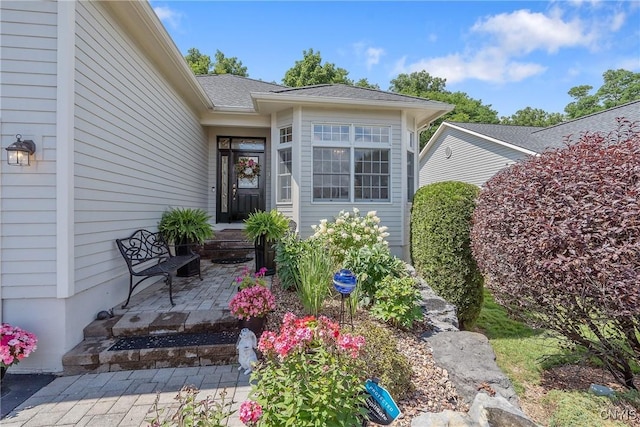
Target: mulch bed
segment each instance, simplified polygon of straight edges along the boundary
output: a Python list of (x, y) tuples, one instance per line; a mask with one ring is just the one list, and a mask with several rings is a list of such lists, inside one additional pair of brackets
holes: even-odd
[[(408, 358), (413, 368), (412, 382), (416, 391), (403, 400), (395, 400), (403, 414), (391, 425), (405, 427), (410, 425), (412, 419), (425, 411), (432, 412), (439, 412), (447, 409), (457, 411), (467, 411), (468, 407), (459, 399), (454, 387), (448, 377), (447, 371), (437, 366), (434, 361), (428, 344), (420, 340), (420, 335), (428, 328), (426, 324), (417, 324), (412, 331), (400, 331), (382, 323), (377, 323), (393, 332), (397, 340), (397, 349)], [(267, 330), (279, 331), (285, 312), (291, 312), (298, 316), (305, 315), (301, 302), (295, 292), (283, 290), (279, 284), (278, 277), (274, 276), (272, 286), (272, 290), (276, 298), (276, 310), (267, 317)], [(337, 321), (340, 316), (340, 299), (337, 297), (326, 302), (322, 314)], [(363, 310), (358, 310), (353, 320), (355, 325), (364, 320), (370, 320), (367, 313)], [(350, 326), (342, 325), (349, 330)]]

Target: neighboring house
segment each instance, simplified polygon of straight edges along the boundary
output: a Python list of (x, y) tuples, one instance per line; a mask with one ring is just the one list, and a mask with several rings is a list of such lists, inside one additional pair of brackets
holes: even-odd
[[(102, 310), (116, 306), (127, 298), (128, 272), (114, 242), (139, 228), (155, 229), (163, 211), (172, 206), (206, 208), (220, 230), (228, 222), (241, 222), (251, 210), (277, 208), (295, 221), (303, 238), (311, 234), (311, 225), (344, 209), (376, 210), (389, 230), (389, 243), (395, 254), (407, 257), (409, 241), (408, 224), (411, 197), (417, 184), (417, 135), (433, 121), (452, 109), (451, 105), (403, 95), (341, 85), (292, 88), (229, 75), (195, 77), (147, 2), (131, 1), (78, 2), (58, 1), (1, 1), (0, 6), (0, 128), (2, 159), (0, 166), (0, 318), (38, 334), (38, 350), (11, 370), (18, 372), (60, 372), (62, 355), (83, 339), (82, 329)], [(8, 166), (8, 148), (19, 134), (36, 144), (28, 166)], [(238, 178), (235, 166), (240, 157), (255, 159), (262, 167), (257, 179)]]
[(565, 146), (565, 137), (569, 136), (576, 141), (583, 132), (599, 132), (608, 133), (617, 129), (616, 118), (625, 118), (631, 121), (640, 121), (640, 100), (546, 128), (536, 127), (488, 124), (447, 122), (443, 122), (436, 132), (421, 151), (419, 159), (419, 181), (420, 187), (435, 182), (454, 180), (466, 182), (480, 186), (501, 169), (530, 155), (536, 155), (549, 148), (560, 148)]

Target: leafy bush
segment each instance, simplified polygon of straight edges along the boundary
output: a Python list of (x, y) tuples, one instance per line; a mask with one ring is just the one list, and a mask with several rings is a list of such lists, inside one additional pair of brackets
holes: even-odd
[(289, 219), (282, 213), (274, 209), (267, 211), (256, 211), (249, 214), (248, 218), (244, 220), (244, 232), (248, 239), (255, 241), (264, 236), (266, 242), (274, 242), (282, 238), (286, 234), (289, 229)]
[(353, 208), (352, 212), (341, 211), (337, 216), (334, 221), (330, 222), (325, 219), (321, 220), (319, 225), (313, 225), (314, 234), (311, 238), (321, 240), (327, 243), (332, 257), (333, 257), (336, 265), (341, 265), (347, 252), (350, 250), (380, 243), (387, 245), (388, 243), (385, 239), (388, 235), (386, 226), (380, 226), (380, 220), (375, 211), (369, 211), (365, 217), (361, 216), (357, 208)]
[(460, 182), (449, 181), (437, 183), (422, 187), (415, 194), (411, 216), (411, 249), (413, 264), (417, 271), (434, 290), (439, 295), (456, 306), (458, 311), (458, 319), (461, 329), (470, 329), (478, 317), (482, 304), (483, 278), (479, 271), (471, 253), (470, 240), (471, 217), (475, 206), (475, 199), (479, 191), (476, 186)]
[(300, 240), (296, 234), (292, 233), (288, 233), (276, 243), (276, 253), (275, 260), (277, 268), (277, 272), (280, 283), (283, 289), (295, 288), (300, 282), (300, 274), (298, 264), (300, 257), (308, 248), (308, 242), (304, 240)]
[(422, 319), (422, 311), (418, 303), (421, 299), (421, 295), (414, 279), (410, 277), (397, 278), (390, 276), (386, 276), (381, 282), (378, 289), (375, 294), (375, 301), (371, 309), (371, 314), (375, 317), (394, 326), (399, 326), (409, 328), (412, 326), (414, 321)]
[(411, 381), (412, 371), (411, 363), (397, 348), (397, 340), (389, 330), (382, 327), (371, 321), (361, 323), (353, 332), (364, 337), (366, 344), (361, 350), (359, 360), (365, 379), (379, 378), (380, 385), (386, 388), (395, 400), (401, 400), (414, 391), (414, 387)]
[(300, 277), (300, 281), (297, 288), (303, 307), (308, 314), (317, 315), (330, 291), (330, 287), (334, 268), (331, 258), (326, 256), (324, 244), (320, 241), (310, 241), (306, 247), (305, 251), (300, 255), (298, 262), (298, 269)]
[(387, 276), (400, 277), (406, 274), (406, 269), (404, 263), (399, 259), (392, 255), (387, 245), (380, 243), (352, 249), (347, 251), (344, 260), (343, 267), (352, 271), (357, 275), (359, 298), (363, 305), (369, 305), (373, 303), (375, 294), (380, 286), (380, 282)]
[(349, 427), (362, 425), (365, 401), (363, 379), (359, 377), (358, 356), (365, 343), (363, 337), (342, 333), (338, 324), (323, 316), (298, 318), (289, 312), (284, 316), (282, 328), (278, 334), (266, 330), (261, 337), (258, 347), (266, 359), (251, 374), (252, 391), (250, 398), (256, 401), (263, 409), (258, 425), (271, 426), (322, 427), (326, 426)]
[(497, 301), (532, 324), (554, 330), (598, 357), (620, 383), (634, 389), (633, 365), (640, 357), (640, 295), (638, 291), (638, 274), (640, 267), (640, 137), (638, 126), (620, 119), (618, 131), (607, 136), (586, 132), (578, 141), (562, 149), (549, 151), (502, 171), (489, 180), (480, 195), (473, 219), (472, 241), (473, 251), (481, 269), (488, 277), (488, 285)]

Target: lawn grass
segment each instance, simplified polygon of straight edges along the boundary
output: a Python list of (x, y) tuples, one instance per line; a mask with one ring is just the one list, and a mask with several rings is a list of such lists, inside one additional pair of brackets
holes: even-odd
[[(476, 327), (487, 336), (496, 354), (497, 364), (509, 378), (521, 400), (525, 394), (530, 396), (539, 394), (526, 392), (539, 387), (544, 370), (561, 363), (571, 357), (559, 345), (560, 341), (547, 331), (533, 329), (524, 324), (509, 317), (506, 310), (495, 302), (491, 294), (485, 289), (483, 306)], [(550, 390), (545, 394), (541, 395), (537, 402), (532, 402), (539, 406), (538, 414), (546, 414), (543, 419), (534, 420), (544, 425), (560, 427), (568, 426), (602, 426), (611, 427), (628, 425), (620, 422), (603, 419), (602, 415), (612, 404), (609, 399), (596, 396), (587, 392), (556, 390)]]

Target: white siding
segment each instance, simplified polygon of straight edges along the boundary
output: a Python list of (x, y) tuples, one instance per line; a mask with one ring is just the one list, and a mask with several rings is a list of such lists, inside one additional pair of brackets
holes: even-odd
[(78, 2), (76, 24), (75, 171), (74, 199), (75, 223), (75, 293), (81, 292), (100, 285), (102, 300), (95, 303), (95, 309), (112, 307), (126, 297), (128, 278), (124, 262), (115, 247), (114, 239), (126, 236), (138, 228), (155, 229), (163, 211), (172, 206), (207, 208), (209, 189), (207, 180), (208, 160), (208, 147), (205, 133), (196, 115), (179, 96), (137, 46), (96, 2)]
[[(355, 206), (365, 215), (367, 211), (375, 210), (381, 219), (381, 224), (387, 226), (390, 234), (387, 239), (394, 254), (402, 257), (403, 235), (402, 225), (405, 207), (404, 198), (402, 192), (403, 168), (401, 150), (401, 116), (399, 111), (384, 112), (378, 111), (331, 110), (303, 108), (302, 113), (301, 163), (302, 171), (300, 182), (300, 209), (301, 215), (299, 227), (300, 234), (304, 238), (312, 234), (311, 225), (318, 224), (321, 219), (331, 219), (342, 210), (351, 211)], [(313, 202), (312, 191), (313, 186), (312, 131), (312, 125), (323, 123), (357, 124), (390, 126), (392, 142), (390, 162), (391, 174), (391, 201), (375, 203)]]
[[(466, 182), (480, 186), (501, 169), (527, 156), (526, 154), (473, 135), (454, 129), (446, 128), (426, 153), (424, 157), (420, 160), (419, 185), (423, 186), (431, 183), (452, 180)], [(448, 146), (451, 151), (451, 155), (448, 159), (444, 152)]]
[[(57, 6), (56, 2), (33, 2), (1, 1), (0, 6), (0, 106), (0, 143), (2, 155), (0, 161), (0, 295), (2, 299), (1, 321), (12, 323), (35, 333), (39, 338), (38, 351), (14, 368), (18, 372), (25, 369), (32, 372), (54, 370), (59, 366), (65, 331), (64, 316), (59, 316), (61, 305), (56, 303), (56, 158)], [(15, 141), (16, 133), (35, 142), (36, 150), (30, 167), (11, 167), (6, 164), (6, 147)]]
[[(57, 7), (55, 2), (25, 2), (1, 1), (0, 6), (2, 24), (0, 28), (0, 56), (2, 63), (0, 78), (1, 131), (0, 194), (0, 282), (3, 300), (33, 296), (47, 297), (56, 295), (56, 261), (55, 164), (56, 98), (56, 41)], [(11, 167), (6, 164), (6, 147), (15, 141), (15, 134), (21, 134), (24, 139), (32, 139), (36, 144), (36, 152), (31, 167)]]

